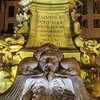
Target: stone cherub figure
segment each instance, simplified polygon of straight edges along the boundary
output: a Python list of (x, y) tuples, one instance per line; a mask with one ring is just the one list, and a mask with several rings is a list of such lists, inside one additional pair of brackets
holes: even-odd
[(57, 47), (51, 44), (46, 44), (37, 49), (33, 56), (34, 57), (28, 57), (22, 60), (19, 65), (16, 78), (15, 81), (11, 87), (4, 93), (0, 95), (0, 100), (92, 100), (92, 99), (85, 88), (85, 87), (82, 80), (80, 76), (80, 67), (77, 61), (73, 58), (64, 58), (63, 55)]

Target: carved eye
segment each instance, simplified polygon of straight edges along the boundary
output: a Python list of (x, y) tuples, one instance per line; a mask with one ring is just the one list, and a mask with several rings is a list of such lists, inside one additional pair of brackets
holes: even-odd
[(54, 57), (52, 58), (53, 62), (54, 62), (58, 61), (56, 57)]
[(32, 66), (27, 66), (27, 70), (32, 70), (34, 69), (30, 67)]
[(42, 62), (46, 62), (46, 60), (43, 56), (40, 60)]
[(46, 59), (42, 59), (42, 62), (46, 62)]

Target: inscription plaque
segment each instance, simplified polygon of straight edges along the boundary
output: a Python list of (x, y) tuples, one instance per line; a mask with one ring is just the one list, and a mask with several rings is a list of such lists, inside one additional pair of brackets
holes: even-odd
[(39, 2), (33, 2), (36, 0), (32, 0), (34, 1), (32, 2), (31, 3), (27, 5), (32, 13), (32, 15), (30, 23), (30, 29), (29, 36), (26, 46), (26, 48), (33, 47), (38, 47), (46, 43), (51, 43), (55, 45), (60, 48), (71, 48), (69, 49), (75, 48), (74, 43), (73, 44), (71, 33), (72, 35), (71, 29), (71, 25), (70, 8), (70, 3), (68, 2), (69, 0), (64, 1), (63, 3), (59, 1), (59, 4), (58, 2), (54, 2), (53, 4), (53, 2), (49, 3), (40, 1), (41, 2), (37, 1)]
[[(67, 46), (66, 43), (66, 38), (63, 37), (65, 37), (64, 30), (64, 22), (63, 17), (64, 17), (62, 12), (60, 13), (55, 12), (51, 11), (53, 12), (48, 13), (50, 12), (42, 12), (38, 14), (38, 20), (37, 35), (36, 40), (34, 45), (36, 46), (39, 45), (37, 46), (44, 44), (48, 42), (48, 43), (52, 43), (58, 46), (66, 47)], [(39, 38), (39, 42), (38, 40)]]

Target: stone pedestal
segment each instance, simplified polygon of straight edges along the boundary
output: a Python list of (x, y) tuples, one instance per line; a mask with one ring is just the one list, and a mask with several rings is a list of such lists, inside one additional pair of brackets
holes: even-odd
[(70, 8), (70, 0), (65, 0), (61, 1), (59, 0), (48, 0), (44, 1), (34, 0), (27, 0), (27, 2), (24, 1), (26, 0), (21, 0), (21, 2), (19, 2), (19, 4), (25, 7), (28, 7), (32, 14), (32, 16), (30, 20), (30, 28), (28, 40), (26, 44), (26, 48), (31, 48), (38, 47), (46, 43), (51, 43), (55, 45), (60, 48), (66, 48), (75, 49), (74, 42), (73, 44), (72, 37), (71, 25)]

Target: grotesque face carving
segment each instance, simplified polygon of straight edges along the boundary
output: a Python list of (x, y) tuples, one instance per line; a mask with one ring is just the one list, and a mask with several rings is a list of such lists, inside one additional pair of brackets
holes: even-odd
[(55, 72), (58, 68), (59, 66), (59, 61), (57, 57), (56, 53), (53, 53), (50, 51), (45, 52), (47, 51), (43, 52), (41, 56), (39, 61), (39, 65), (43, 71), (43, 72), (46, 71), (46, 70)]
[(39, 67), (42, 72), (44, 73), (44, 77), (48, 77), (47, 80), (52, 79), (53, 79), (55, 71), (56, 73), (59, 68), (59, 63), (63, 57), (63, 55), (57, 47), (49, 43), (47, 44), (46, 44), (40, 47), (34, 54), (34, 55), (37, 59), (39, 63)]
[(55, 52), (47, 51), (46, 51), (42, 53), (40, 58), (39, 61), (39, 66), (41, 70), (42, 70), (45, 75), (45, 76), (47, 79), (48, 80), (53, 79), (54, 75), (54, 72), (58, 70), (59, 66), (59, 61), (57, 56)]

